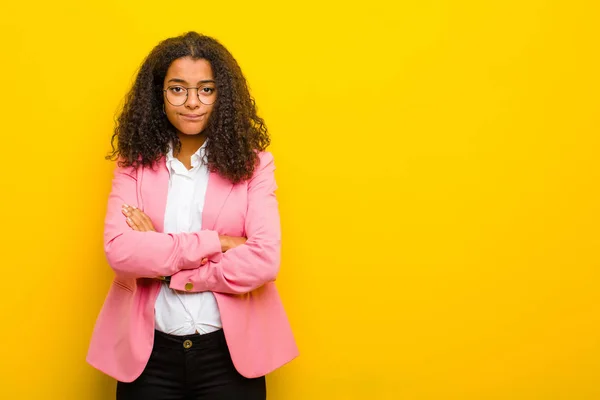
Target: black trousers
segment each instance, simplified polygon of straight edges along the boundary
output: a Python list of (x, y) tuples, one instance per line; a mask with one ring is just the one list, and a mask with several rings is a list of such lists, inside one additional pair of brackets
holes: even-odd
[(175, 336), (156, 331), (153, 349), (148, 364), (140, 377), (131, 383), (117, 382), (117, 400), (266, 400), (266, 385), (264, 377), (249, 379), (239, 374), (234, 367), (222, 330), (211, 333), (202, 335)]

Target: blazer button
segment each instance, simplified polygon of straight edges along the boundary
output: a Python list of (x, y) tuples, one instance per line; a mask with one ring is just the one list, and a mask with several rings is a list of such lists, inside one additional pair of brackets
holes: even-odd
[(190, 282), (189, 282), (185, 284), (185, 290), (187, 291), (191, 291), (193, 288), (193, 284)]

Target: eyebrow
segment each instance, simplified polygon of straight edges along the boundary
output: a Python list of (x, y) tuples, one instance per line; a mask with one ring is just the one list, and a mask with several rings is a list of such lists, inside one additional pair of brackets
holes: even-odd
[[(177, 83), (187, 84), (187, 80), (186, 82), (184, 79), (176, 78), (172, 78), (166, 83), (172, 83), (170, 82)], [(198, 82), (198, 84), (213, 83), (216, 81), (208, 79), (210, 80), (202, 80)]]

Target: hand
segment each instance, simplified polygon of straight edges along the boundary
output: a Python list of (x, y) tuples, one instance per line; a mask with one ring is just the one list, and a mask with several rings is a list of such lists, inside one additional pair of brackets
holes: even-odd
[(238, 237), (222, 235), (218, 235), (221, 243), (222, 252), (225, 252), (240, 245), (244, 244), (247, 240), (245, 237)]
[(142, 232), (151, 231), (155, 231), (152, 223), (149, 217), (135, 206), (131, 206), (124, 204), (122, 208), (122, 213), (126, 216), (126, 220), (128, 224), (133, 230)]

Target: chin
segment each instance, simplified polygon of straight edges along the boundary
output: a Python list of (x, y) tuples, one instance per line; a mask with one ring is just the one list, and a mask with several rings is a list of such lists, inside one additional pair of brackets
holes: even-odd
[(200, 129), (201, 130), (196, 129), (192, 129), (178, 128), (178, 131), (182, 134), (188, 136), (192, 136), (201, 134), (204, 130), (204, 128)]

